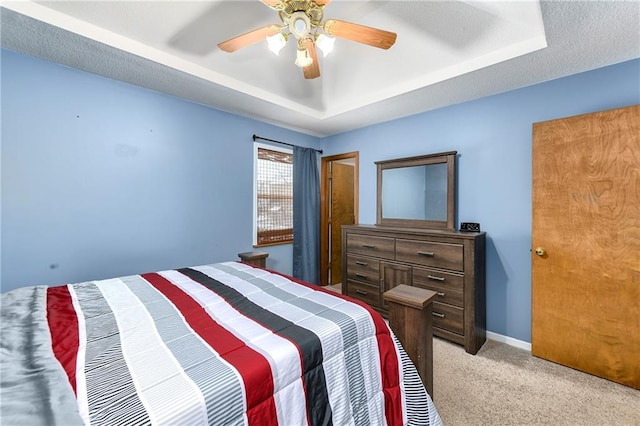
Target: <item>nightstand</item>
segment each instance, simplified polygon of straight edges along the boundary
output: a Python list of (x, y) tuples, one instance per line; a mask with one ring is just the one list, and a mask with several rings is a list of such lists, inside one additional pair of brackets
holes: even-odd
[(253, 251), (249, 252), (237, 253), (243, 263), (245, 263), (262, 268), (266, 268), (266, 259), (269, 254), (265, 252)]

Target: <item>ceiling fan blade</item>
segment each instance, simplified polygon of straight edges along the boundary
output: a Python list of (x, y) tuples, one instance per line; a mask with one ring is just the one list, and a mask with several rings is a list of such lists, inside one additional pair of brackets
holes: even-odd
[(280, 26), (276, 25), (269, 25), (243, 34), (220, 43), (217, 46), (222, 50), (228, 52), (234, 52), (239, 49), (263, 40), (268, 36), (276, 34), (280, 31)]
[(323, 24), (323, 28), (326, 33), (330, 35), (369, 45), (375, 47), (383, 49), (389, 49), (395, 42), (397, 37), (396, 33), (391, 32), (369, 27), (344, 21), (333, 19), (329, 19)]
[(263, 3), (268, 6), (273, 8), (279, 5), (282, 2), (279, 0), (259, 0)]
[(303, 71), (305, 79), (313, 79), (319, 77), (320, 73), (318, 59), (315, 44), (313, 41), (307, 40), (306, 43), (306, 47), (312, 60), (311, 64), (303, 68)]

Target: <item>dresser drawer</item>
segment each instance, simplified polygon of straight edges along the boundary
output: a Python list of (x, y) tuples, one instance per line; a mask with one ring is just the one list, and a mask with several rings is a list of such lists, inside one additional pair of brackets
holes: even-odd
[(460, 307), (464, 307), (463, 291), (464, 285), (464, 276), (460, 274), (449, 273), (418, 267), (413, 267), (413, 285), (429, 290), (437, 292), (437, 301)]
[(434, 327), (436, 327), (450, 331), (464, 336), (464, 309), (437, 302), (433, 302), (432, 314)]
[(394, 258), (395, 240), (392, 238), (347, 233), (347, 251), (349, 254), (353, 253), (393, 260)]
[(360, 256), (348, 254), (347, 257), (347, 278), (365, 282), (379, 287), (379, 260)]
[(462, 292), (464, 287), (464, 275), (456, 273), (447, 272), (420, 267), (413, 267), (413, 276), (414, 282), (422, 285), (437, 286), (444, 288), (456, 290)]
[(464, 306), (463, 292), (459, 291), (449, 288), (445, 288), (441, 286), (435, 285), (425, 284), (419, 283), (414, 281), (414, 285), (417, 287), (437, 292), (436, 293), (436, 300), (440, 302), (463, 308)]
[(396, 239), (396, 260), (411, 263), (439, 268), (463, 271), (463, 245), (459, 244), (442, 243), (434, 242), (410, 240)]
[(349, 280), (347, 284), (347, 295), (362, 301), (374, 307), (380, 308), (380, 291), (379, 287), (372, 286), (355, 282)]

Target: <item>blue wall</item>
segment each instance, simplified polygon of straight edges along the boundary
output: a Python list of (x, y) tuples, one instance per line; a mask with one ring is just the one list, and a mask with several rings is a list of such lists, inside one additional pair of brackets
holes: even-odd
[(359, 150), (360, 168), (359, 223), (376, 223), (376, 169), (373, 161), (454, 150), (458, 151), (458, 224), (463, 221), (480, 222), (482, 230), (487, 231), (487, 327), (490, 331), (525, 341), (531, 342), (531, 271), (532, 123), (640, 103), (640, 59), (437, 110), (334, 136), (323, 140), (325, 155)]
[[(1, 290), (5, 291), (21, 286), (42, 284), (51, 285), (236, 259), (239, 252), (252, 250), (253, 134), (306, 146), (318, 145), (318, 139), (109, 79), (11, 52), (2, 49), (2, 218), (1, 231), (2, 253)], [(292, 266), (292, 245), (268, 247), (268, 267), (290, 274)]]
[[(531, 127), (536, 122), (640, 103), (640, 59), (330, 137), (323, 140), (226, 113), (116, 81), (2, 50), (2, 128), (1, 291), (32, 284), (59, 284), (234, 259), (238, 252), (252, 249), (252, 134), (324, 149), (326, 155), (354, 151), (360, 151), (359, 223), (375, 223), (376, 175), (374, 161), (453, 150), (458, 150), (458, 221), (477, 221), (488, 234), (487, 283), (488, 330), (530, 342), (531, 152)], [(269, 247), (268, 267), (291, 274), (291, 245)]]

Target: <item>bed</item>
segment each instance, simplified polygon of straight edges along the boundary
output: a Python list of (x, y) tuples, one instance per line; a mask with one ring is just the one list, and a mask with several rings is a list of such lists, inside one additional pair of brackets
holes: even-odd
[(37, 286), (21, 288), (2, 294), (1, 385), (0, 406), (3, 425), (141, 424), (188, 425), (374, 425), (383, 424), (441, 425), (441, 420), (410, 359), (381, 316), (365, 304), (264, 269), (237, 262), (227, 262), (54, 287)]

